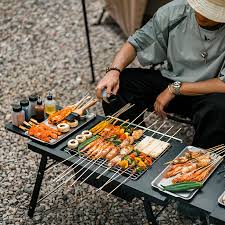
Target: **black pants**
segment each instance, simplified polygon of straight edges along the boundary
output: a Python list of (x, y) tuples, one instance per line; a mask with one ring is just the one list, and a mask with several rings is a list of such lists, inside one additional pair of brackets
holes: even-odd
[[(179, 115), (191, 118), (195, 129), (195, 133), (192, 145), (206, 148), (225, 143), (225, 94), (215, 93), (216, 94), (211, 94), (199, 96), (176, 96), (169, 104), (165, 111), (169, 113), (175, 113)], [(103, 108), (106, 116), (115, 112), (128, 102), (135, 103), (135, 107), (123, 114), (120, 118), (132, 120), (146, 108), (152, 111), (154, 103), (157, 97), (172, 81), (162, 76), (160, 72), (152, 69), (129, 68), (123, 71), (120, 77), (120, 88), (118, 92), (118, 99), (109, 104), (103, 102)], [(138, 120), (141, 121), (143, 117)]]

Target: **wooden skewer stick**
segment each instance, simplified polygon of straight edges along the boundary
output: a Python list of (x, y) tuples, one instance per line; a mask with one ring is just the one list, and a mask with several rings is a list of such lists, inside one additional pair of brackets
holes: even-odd
[[(208, 152), (208, 149), (205, 149), (205, 153), (204, 153), (193, 159), (186, 161), (189, 162), (196, 162), (196, 160), (204, 155), (209, 154), (211, 154), (211, 152)], [(169, 161), (163, 164), (167, 165), (165, 164), (170, 164), (174, 162), (174, 160), (170, 160), (172, 161)], [(213, 151), (213, 153), (214, 153), (214, 152)]]
[[(61, 164), (65, 163), (64, 162), (69, 160), (77, 156), (75, 155), (70, 156), (69, 158), (67, 158), (60, 162), (56, 164), (51, 167), (50, 166), (47, 170), (46, 168), (46, 172), (49, 170), (54, 168)], [(77, 161), (78, 161), (78, 160), (77, 159)]]
[(132, 124), (141, 116), (149, 109), (147, 108), (142, 112), (128, 124), (127, 128)]
[[(115, 120), (118, 116), (122, 114), (126, 111), (133, 107), (134, 105), (135, 104), (131, 105), (127, 108), (123, 110), (118, 114), (117, 114), (115, 118), (111, 118), (113, 119), (109, 121), (110, 123)], [(108, 124), (104, 125), (106, 126), (102, 126), (94, 132), (94, 136), (95, 135), (101, 132)]]
[(81, 185), (82, 184), (90, 177), (102, 166), (105, 162), (104, 160), (96, 169), (92, 171), (92, 173), (87, 176), (80, 184)]
[(110, 195), (122, 185), (127, 182), (127, 180), (131, 178), (133, 175), (133, 173), (132, 173), (125, 179), (123, 180), (125, 181), (123, 181), (118, 185), (110, 192), (106, 195), (109, 196)]
[[(91, 129), (94, 134), (96, 134), (100, 132), (109, 124), (113, 122), (117, 117), (118, 114), (119, 116), (119, 112), (120, 113), (128, 107), (130, 106), (130, 103), (127, 104), (123, 107), (120, 109), (110, 117), (109, 116), (106, 120), (102, 121), (94, 127)], [(115, 117), (116, 118), (111, 118), (111, 117)]]
[(37, 125), (40, 123), (36, 120), (32, 118), (29, 120)]
[(224, 144), (221, 144), (207, 149), (205, 150), (209, 151), (214, 150), (220, 147), (225, 146)]
[(43, 200), (53, 193), (61, 187), (72, 179), (76, 174), (74, 174), (65, 181), (60, 184), (55, 188), (43, 197), (37, 201), (37, 203), (41, 202)]
[[(151, 112), (147, 117), (142, 120), (144, 121), (142, 121), (133, 128), (135, 129), (139, 126), (145, 121), (153, 114), (155, 113), (153, 112)], [(157, 119), (157, 121), (158, 121), (158, 120)]]
[[(103, 189), (103, 188), (114, 180), (115, 180), (119, 177), (123, 175), (122, 174), (126, 172), (129, 168), (129, 167), (126, 169), (121, 171), (121, 169), (120, 169), (115, 173), (114, 174), (105, 184), (98, 189), (97, 188), (96, 192)], [(121, 172), (122, 173), (119, 172), (120, 170)], [(113, 176), (116, 175), (118, 176)], [(118, 172), (120, 173), (117, 173)]]
[[(80, 165), (87, 159), (80, 157), (79, 160), (74, 163), (65, 170), (57, 177), (53, 180), (53, 182), (57, 182), (61, 180), (63, 178), (68, 174), (71, 172)], [(84, 160), (81, 160), (82, 159)]]
[(90, 96), (88, 96), (84, 99), (82, 99), (84, 100), (80, 102), (76, 107), (76, 109), (82, 108), (83, 107), (89, 102), (93, 100), (94, 98)]
[(153, 137), (156, 133), (157, 134), (158, 131), (165, 125), (166, 121), (164, 121), (154, 132), (153, 130), (153, 134), (149, 137)]
[(25, 132), (29, 129), (25, 127), (21, 125), (20, 124), (19, 128), (24, 131), (25, 131)]
[[(94, 159), (93, 161), (85, 170), (84, 172), (83, 170), (83, 173), (69, 186), (72, 186), (77, 183), (77, 182), (90, 168), (95, 164), (97, 160), (101, 158), (102, 157), (98, 157), (95, 161)], [(104, 160), (105, 162), (107, 161), (105, 160)]]
[(111, 176), (111, 178), (110, 178), (106, 181), (107, 182), (95, 191), (97, 192), (103, 189), (106, 185), (112, 181), (114, 177), (115, 177), (119, 174), (120, 176), (121, 169), (118, 170), (118, 171)]
[(113, 167), (108, 167), (95, 179), (101, 179), (99, 178), (103, 175)]

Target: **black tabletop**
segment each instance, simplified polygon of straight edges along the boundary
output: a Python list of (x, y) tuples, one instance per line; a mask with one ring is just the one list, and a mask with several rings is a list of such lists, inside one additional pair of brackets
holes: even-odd
[[(170, 198), (175, 198), (160, 192), (156, 190), (151, 187), (151, 183), (160, 172), (166, 167), (164, 163), (171, 160), (177, 156), (181, 152), (185, 146), (184, 144), (177, 141), (173, 141), (172, 146), (160, 159), (156, 161), (150, 169), (141, 177), (137, 180), (130, 180), (120, 187), (124, 189), (124, 190), (131, 191), (138, 197), (139, 196), (147, 197), (151, 200), (157, 203), (162, 204), (166, 202)], [(185, 202), (190, 205), (206, 212), (211, 213), (212, 219), (217, 219), (217, 220), (225, 222), (225, 208), (219, 206), (217, 202), (218, 197), (220, 196), (225, 189), (225, 178), (221, 175), (217, 175), (217, 171), (222, 169), (224, 167), (221, 165), (212, 175), (205, 184), (203, 188), (199, 190), (193, 199)], [(53, 148), (32, 141), (28, 143), (28, 148), (35, 152), (48, 156), (53, 159), (60, 160), (65, 159), (69, 157), (68, 153), (67, 153), (62, 150), (67, 146), (67, 142), (71, 137), (66, 139), (58, 145)], [(111, 177), (113, 173), (108, 172), (100, 179), (95, 181), (96, 187), (101, 186), (102, 182), (107, 178)], [(90, 124), (81, 130), (87, 129), (91, 127), (95, 124), (102, 120), (102, 117), (97, 116), (96, 119), (89, 123)], [(112, 190), (112, 186), (118, 184), (125, 179), (122, 177), (114, 182), (110, 188), (106, 189), (108, 191)], [(100, 167), (93, 176), (96, 176), (104, 170)], [(74, 157), (71, 161), (65, 163), (68, 165), (76, 161), (78, 157)], [(92, 166), (89, 170), (90, 172), (95, 170), (96, 166)], [(81, 166), (86, 167), (84, 162)], [(176, 199), (180, 201), (185, 201), (178, 198)], [(77, 134), (75, 132), (74, 136)]]
[[(173, 141), (172, 146), (169, 151), (165, 153), (162, 157), (153, 164), (152, 168), (145, 172), (145, 174), (137, 180), (130, 180), (123, 185), (123, 187), (127, 188), (131, 191), (137, 196), (147, 197), (156, 202), (161, 204), (167, 201), (167, 197), (156, 190), (152, 189), (151, 184), (153, 180), (165, 167), (164, 163), (174, 158), (185, 146), (185, 145), (177, 141)], [(65, 139), (65, 141), (53, 148), (48, 147), (32, 141), (28, 143), (28, 148), (38, 153), (47, 155), (56, 160), (60, 160), (70, 157), (66, 152), (62, 151), (67, 145), (68, 139)], [(88, 126), (81, 130), (87, 129), (102, 120), (102, 117), (97, 116), (95, 120), (91, 122)], [(103, 177), (107, 178), (111, 177), (114, 173), (108, 172)], [(105, 169), (99, 168), (96, 172), (96, 176), (101, 173)], [(120, 183), (124, 180), (124, 176), (119, 179), (116, 179), (116, 183)], [(74, 157), (70, 163), (76, 161), (78, 157)], [(91, 166), (90, 171), (95, 170), (96, 166)], [(85, 167), (85, 163), (80, 165)], [(78, 133), (82, 132), (80, 130)], [(77, 134), (75, 132), (74, 136)], [(100, 184), (102, 182), (99, 180)]]
[(220, 195), (222, 195), (225, 190), (225, 178), (223, 177), (224, 173), (220, 175), (218, 175), (218, 179), (216, 184), (217, 184), (216, 188), (213, 190), (216, 192), (213, 196), (213, 200), (211, 197), (211, 200), (215, 202), (214, 208), (210, 216), (212, 220), (212, 222), (219, 222), (221, 224), (225, 224), (225, 207), (221, 205), (220, 206), (218, 202), (217, 204), (218, 197), (219, 199)]

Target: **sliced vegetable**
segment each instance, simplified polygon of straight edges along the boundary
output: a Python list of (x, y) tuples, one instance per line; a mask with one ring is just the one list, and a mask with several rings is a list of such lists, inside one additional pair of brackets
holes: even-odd
[(100, 137), (97, 135), (95, 136), (93, 136), (80, 144), (78, 147), (78, 151), (82, 150), (83, 148), (98, 138)]
[(144, 169), (140, 167), (136, 167), (135, 171), (138, 173), (142, 172), (143, 170)]
[(153, 163), (151, 158), (150, 157), (146, 157), (144, 161), (146, 165), (147, 164), (149, 166), (153, 165), (151, 164)]
[(123, 160), (119, 162), (119, 166), (123, 169), (127, 169), (128, 168), (128, 164), (129, 165), (127, 160)]
[(183, 183), (179, 183), (166, 186), (160, 185), (162, 186), (164, 190), (172, 192), (178, 192), (187, 191), (189, 190), (201, 188), (204, 185), (200, 182), (181, 182)]
[(140, 161), (136, 164), (144, 170), (147, 168), (146, 164), (142, 161)]

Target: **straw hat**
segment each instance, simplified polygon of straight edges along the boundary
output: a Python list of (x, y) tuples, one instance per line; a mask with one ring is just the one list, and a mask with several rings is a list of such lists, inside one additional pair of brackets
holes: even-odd
[(187, 0), (191, 7), (196, 11), (205, 17), (216, 22), (225, 23), (225, 0)]

